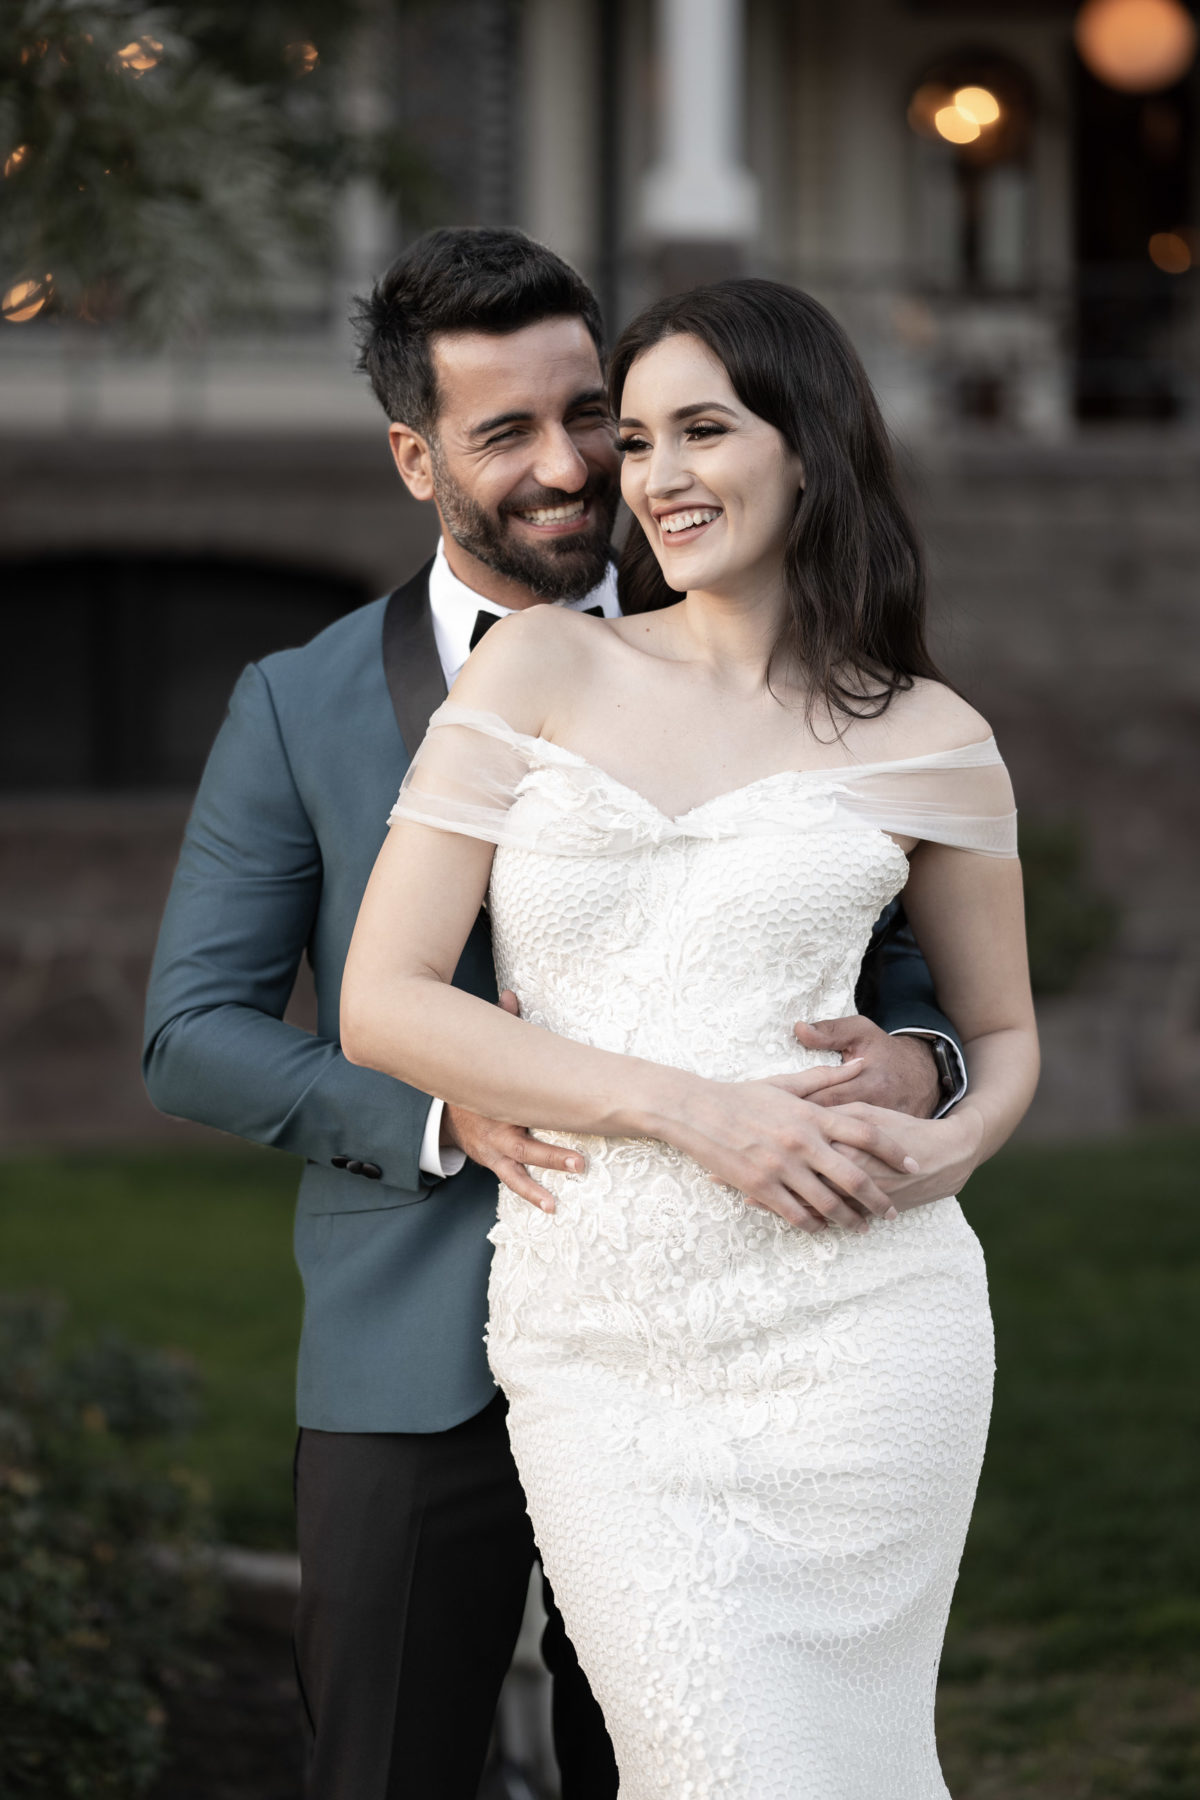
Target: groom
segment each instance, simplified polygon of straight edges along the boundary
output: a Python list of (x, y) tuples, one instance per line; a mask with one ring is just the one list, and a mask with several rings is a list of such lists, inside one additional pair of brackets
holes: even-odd
[[(496, 1178), (536, 1200), (532, 1167), (562, 1167), (566, 1153), (346, 1062), (336, 1042), (341, 972), (358, 908), (398, 787), (434, 710), (480, 635), (506, 611), (545, 602), (617, 614), (609, 541), (618, 497), (617, 459), (601, 381), (601, 320), (591, 291), (562, 260), (516, 231), (433, 231), (396, 262), (360, 310), (362, 362), (388, 418), (392, 455), (411, 494), (436, 506), (443, 534), (435, 558), (390, 596), (346, 616), (305, 647), (272, 655), (242, 674), (197, 794), (163, 924), (148, 995), (145, 1080), (159, 1108), (304, 1157), (294, 1242), (306, 1296), (298, 1375), (297, 1516), (303, 1582), (296, 1626), (297, 1667), (312, 1733), (307, 1788), (312, 1800), (475, 1800), (499, 1689), (515, 1644), (535, 1549), (482, 1341)], [(862, 1075), (835, 1092), (927, 1115), (963, 1085), (958, 1053), (912, 940), (894, 930), (874, 947), (864, 971), (875, 1017), (796, 1027), (803, 1043), (864, 1057)], [(617, 1774), (599, 1713), (550, 1597), (544, 1652), (554, 1683), (554, 1731), (565, 1800), (612, 1800)], [(487, 924), (481, 915), (454, 978), (467, 991), (496, 999)], [(320, 1019), (315, 1037), (282, 1021), (302, 955), (314, 970)]]

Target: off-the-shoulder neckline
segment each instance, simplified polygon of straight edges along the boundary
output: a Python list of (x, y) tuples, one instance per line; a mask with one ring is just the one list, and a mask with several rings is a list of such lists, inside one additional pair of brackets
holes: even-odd
[(537, 746), (539, 750), (553, 753), (550, 760), (558, 759), (601, 776), (608, 783), (633, 798), (666, 822), (677, 826), (722, 801), (746, 795), (788, 776), (806, 780), (818, 777), (843, 778), (944, 763), (949, 759), (982, 752), (975, 767), (990, 761), (1001, 762), (994, 735), (967, 745), (905, 758), (803, 769), (783, 768), (711, 796), (678, 814), (669, 814), (642, 793), (580, 753), (540, 735), (519, 732), (498, 714), (488, 713), (447, 701), (432, 714), (429, 726), (459, 724), (520, 744)]

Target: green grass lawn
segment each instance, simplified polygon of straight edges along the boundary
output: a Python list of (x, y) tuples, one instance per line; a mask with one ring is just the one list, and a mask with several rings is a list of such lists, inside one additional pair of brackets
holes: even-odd
[[(1089, 1147), (1025, 1148), (1005, 1153), (973, 1180), (964, 1205), (987, 1250), (997, 1328), (998, 1381), (993, 1431), (949, 1636), (941, 1699), (941, 1740), (955, 1800), (1193, 1800), (1200, 1792), (1200, 1257), (1200, 1133), (1171, 1132)], [(49, 1289), (66, 1296), (79, 1331), (114, 1325), (142, 1343), (187, 1349), (203, 1368), (208, 1407), (186, 1458), (212, 1481), (225, 1534), (241, 1542), (288, 1544), (291, 1533), (292, 1370), (301, 1303), (289, 1246), (296, 1165), (275, 1154), (217, 1150), (158, 1155), (27, 1157), (0, 1164), (0, 1287)]]

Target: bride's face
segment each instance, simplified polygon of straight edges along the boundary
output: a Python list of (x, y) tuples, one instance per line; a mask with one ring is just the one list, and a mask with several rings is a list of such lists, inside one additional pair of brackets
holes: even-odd
[(622, 493), (645, 531), (670, 587), (679, 591), (742, 592), (778, 582), (783, 551), (804, 479), (802, 464), (778, 430), (752, 412), (739, 399), (720, 361), (697, 338), (674, 334), (642, 354), (630, 367), (621, 399)]

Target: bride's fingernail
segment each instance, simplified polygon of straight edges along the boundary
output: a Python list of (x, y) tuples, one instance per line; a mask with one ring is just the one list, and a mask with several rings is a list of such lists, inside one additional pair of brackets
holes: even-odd
[(893, 1220), (898, 1219), (899, 1215), (895, 1207), (890, 1207), (884, 1215), (885, 1220)]
[(566, 1167), (570, 1172), (579, 1172), (582, 1168), (582, 1161), (578, 1156), (567, 1157)]
[(541, 1209), (546, 1213), (550, 1214), (554, 1213), (556, 1209), (554, 1201), (550, 1197), (539, 1202)]
[(914, 1174), (919, 1172), (920, 1166), (916, 1160), (909, 1155), (904, 1158), (903, 1166), (906, 1171)]

